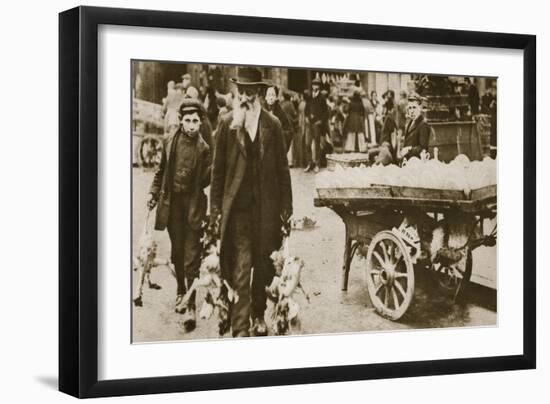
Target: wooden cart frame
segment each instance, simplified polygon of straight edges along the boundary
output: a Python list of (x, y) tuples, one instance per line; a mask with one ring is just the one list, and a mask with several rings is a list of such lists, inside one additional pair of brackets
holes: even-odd
[[(402, 197), (394, 197), (390, 187), (383, 189), (372, 189), (369, 197), (318, 197), (314, 199), (314, 206), (331, 208), (341, 217), (345, 225), (345, 240), (343, 258), (341, 289), (347, 291), (351, 262), (359, 247), (368, 247), (366, 258), (366, 281), (372, 303), (379, 314), (392, 320), (397, 320), (405, 314), (413, 298), (415, 267), (423, 266), (432, 269), (442, 288), (450, 293), (455, 300), (463, 291), (471, 276), (472, 264), (472, 250), (482, 245), (490, 245), (496, 243), (496, 226), (488, 235), (483, 232), (484, 219), (496, 217), (496, 187), (482, 190), (468, 200)], [(464, 233), (460, 245), (451, 245), (448, 238), (460, 232)], [(435, 238), (439, 233), (441, 240)]]

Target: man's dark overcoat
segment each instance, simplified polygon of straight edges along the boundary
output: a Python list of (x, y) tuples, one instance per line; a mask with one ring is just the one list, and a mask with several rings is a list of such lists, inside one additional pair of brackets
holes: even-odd
[(422, 150), (428, 150), (430, 138), (432, 131), (432, 127), (426, 122), (425, 117), (421, 116), (413, 121), (408, 121), (405, 127), (403, 147), (410, 146), (412, 147), (404, 158), (409, 158), (414, 156), (419, 157)]
[[(259, 152), (258, 171), (260, 178), (259, 196), (260, 200), (255, 213), (257, 216), (255, 221), (257, 238), (254, 240), (256, 252), (262, 256), (269, 255), (281, 246), (281, 237), (282, 215), (290, 216), (292, 212), (292, 196), (290, 174), (286, 154), (286, 150), (280, 121), (270, 113), (262, 109), (259, 118), (257, 134), (260, 148)], [(229, 281), (232, 276), (226, 271), (230, 270), (229, 258), (224, 249), (228, 223), (232, 210), (233, 203), (245, 174), (247, 159), (245, 136), (249, 136), (244, 128), (232, 128), (231, 123), (234, 115), (230, 112), (222, 118), (217, 129), (215, 150), (212, 170), (211, 193), (211, 218), (221, 214), (220, 230), (221, 246), (221, 264), (225, 279)]]

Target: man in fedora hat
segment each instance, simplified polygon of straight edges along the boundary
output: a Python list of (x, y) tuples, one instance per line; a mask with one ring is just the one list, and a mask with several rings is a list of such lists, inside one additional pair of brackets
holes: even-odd
[(195, 278), (199, 276), (201, 226), (206, 217), (207, 199), (203, 189), (210, 184), (211, 163), (210, 148), (200, 135), (200, 128), (203, 117), (203, 110), (199, 101), (191, 99), (184, 99), (179, 110), (181, 126), (165, 138), (161, 161), (152, 183), (147, 204), (150, 211), (157, 205), (155, 230), (167, 229), (170, 238), (172, 251), (171, 255), (177, 277), (177, 293), (175, 310), (183, 315), (182, 323), (186, 331), (194, 330), (196, 323), (195, 294), (187, 302), (183, 300), (186, 289), (186, 282), (189, 287)]
[(260, 97), (268, 84), (262, 80), (261, 72), (256, 68), (244, 67), (239, 69), (238, 78), (230, 80), (237, 86), (238, 98), (233, 110), (221, 118), (217, 132), (211, 184), (211, 220), (218, 221), (221, 244), (220, 259), (223, 276), (237, 292), (239, 299), (231, 308), (231, 324), (233, 337), (248, 337), (250, 330), (254, 336), (268, 335), (264, 317), (266, 302), (265, 287), (271, 283), (275, 270), (270, 255), (274, 251), (279, 249), (282, 241), (281, 226), (287, 224), (292, 212), (292, 192), (285, 145), (280, 120), (260, 107)]
[(312, 97), (306, 108), (306, 118), (309, 122), (310, 129), (306, 134), (306, 156), (307, 166), (304, 171), (307, 172), (313, 170), (318, 173), (321, 162), (321, 150), (325, 143), (325, 134), (328, 128), (328, 124), (329, 112), (325, 97), (321, 93), (321, 81), (317, 78), (312, 81)]

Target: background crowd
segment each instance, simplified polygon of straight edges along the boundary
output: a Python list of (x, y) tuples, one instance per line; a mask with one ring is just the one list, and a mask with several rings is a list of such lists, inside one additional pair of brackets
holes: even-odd
[[(445, 80), (443, 85), (436, 77), (427, 75), (418, 77), (416, 81), (408, 83), (407, 91), (403, 90), (397, 94), (391, 89), (380, 95), (375, 91), (366, 92), (359, 78), (349, 73), (342, 75), (317, 73), (311, 84), (311, 88), (298, 92), (275, 86), (269, 87), (262, 96), (263, 107), (277, 117), (282, 125), (288, 152), (288, 160), (291, 167), (303, 167), (308, 171), (315, 171), (326, 165), (326, 155), (335, 152), (347, 153), (352, 152), (366, 153), (376, 151), (376, 146), (393, 134), (400, 135), (404, 130), (407, 119), (407, 108), (409, 96), (417, 93), (427, 92), (442, 85), (450, 86), (447, 92), (467, 96), (467, 109), (451, 108), (446, 119), (461, 121), (472, 120), (475, 115), (484, 114), (490, 119), (491, 133), (490, 144), (496, 150), (496, 83), (488, 87), (481, 97), (474, 81), (468, 78), (459, 83)], [(202, 103), (206, 117), (201, 133), (210, 146), (220, 118), (232, 110), (235, 99), (233, 92), (222, 93), (217, 89), (227, 87), (219, 83), (220, 78), (208, 70), (202, 70), (197, 88), (191, 85), (191, 74), (183, 74), (181, 82), (169, 81), (162, 107), (166, 134), (178, 126), (178, 108), (184, 98), (197, 99)], [(341, 81), (353, 82), (352, 86), (342, 95)]]

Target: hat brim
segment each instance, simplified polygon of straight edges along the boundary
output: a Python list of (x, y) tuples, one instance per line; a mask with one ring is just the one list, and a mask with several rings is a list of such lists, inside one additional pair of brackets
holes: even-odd
[(235, 84), (239, 86), (263, 86), (267, 87), (273, 84), (270, 83), (265, 81), (253, 82), (242, 82), (240, 81), (236, 78), (230, 78), (230, 81)]

